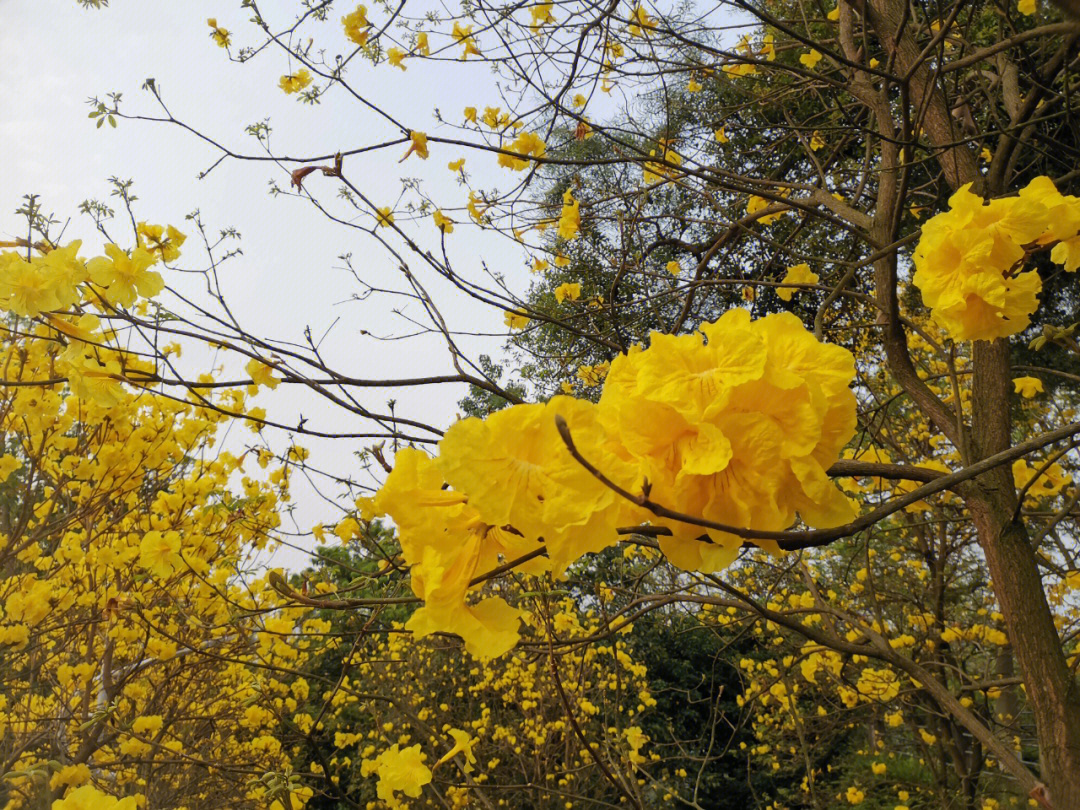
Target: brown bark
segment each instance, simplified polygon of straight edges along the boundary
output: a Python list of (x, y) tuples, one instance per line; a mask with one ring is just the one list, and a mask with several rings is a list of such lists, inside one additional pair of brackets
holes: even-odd
[[(978, 477), (978, 493), (967, 499), (987, 564), (1034, 715), (1042, 765), (1042, 777), (1048, 787), (1054, 810), (1080, 810), (1080, 693), (1069, 669), (1044, 591), (1035, 553), (1023, 521), (1013, 518), (1017, 511), (1017, 496), (1010, 468), (1003, 466)], [(1008, 402), (1012, 388), (1007, 341), (974, 343), (972, 442), (976, 458), (984, 458), (1011, 444)]]

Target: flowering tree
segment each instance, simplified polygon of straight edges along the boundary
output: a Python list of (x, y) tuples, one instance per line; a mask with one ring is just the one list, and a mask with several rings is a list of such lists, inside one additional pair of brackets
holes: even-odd
[[(281, 488), (245, 476), (242, 494), (230, 487), (230, 476), (243, 471), (242, 460), (226, 452), (206, 458), (223, 415), (192, 403), (112, 388), (107, 378), (89, 373), (81, 396), (75, 377), (47, 384), (64, 346), (26, 318), (9, 318), (2, 356), (6, 382), (0, 412), (4, 441), (0, 562), (0, 707), (2, 794), (8, 807), (39, 807), (73, 789), (87, 801), (99, 795), (101, 784), (150, 799), (202, 806), (214, 796), (241, 799), (250, 792), (245, 782), (289, 765), (278, 747), (244, 723), (243, 702), (265, 699), (255, 687), (256, 667), (289, 667), (294, 656), (282, 655), (268, 643), (261, 611), (274, 608), (277, 594), (255, 576), (239, 582), (279, 521), (277, 509)], [(85, 315), (79, 325), (55, 318), (71, 341), (65, 351), (92, 351), (75, 338), (94, 316)]]
[[(345, 256), (360, 295), (408, 300), (410, 325), (445, 346), (445, 369), (409, 379), (376, 379), (326, 362), (316, 341), (250, 333), (232, 314), (219, 283), (223, 244), (206, 238), (202, 267), (180, 258), (181, 231), (137, 222), (124, 238), (106, 205), (85, 205), (111, 245), (87, 263), (38, 216), (35, 235), (4, 256), (6, 310), (35, 324), (32, 340), (62, 345), (48, 371), (21, 384), (58, 385), (109, 408), (134, 390), (187, 393), (201, 406), (272, 430), (394, 442), (367, 452), (378, 479), (364, 492), (347, 475), (351, 508), (334, 530), (347, 541), (378, 515), (392, 518), (401, 553), (382, 562), (407, 573), (421, 606), (404, 626), (417, 637), (454, 633), (473, 657), (498, 658), (522, 642), (522, 624), (557, 634), (530, 590), (512, 602), (491, 583), (504, 575), (533, 577), (553, 589), (573, 564), (621, 543), (672, 565), (668, 584), (606, 618), (610, 634), (636, 614), (681, 602), (730, 608), (798, 635), (811, 684), (819, 670), (841, 680), (840, 703), (891, 702), (906, 688), (1004, 769), (1013, 785), (1045, 807), (1080, 807), (1080, 705), (1074, 653), (1075, 497), (1065, 494), (1074, 436), (1072, 326), (1047, 301), (1069, 307), (1080, 248), (1080, 202), (1073, 195), (1070, 68), (1076, 43), (1074, 23), (1024, 0), (1017, 6), (957, 2), (924, 9), (893, 0), (848, 3), (740, 2), (694, 6), (576, 2), (466, 5), (458, 11), (301, 2), (291, 13), (244, 0), (250, 28), (211, 18), (208, 45), (250, 68), (274, 59), (281, 91), (307, 103), (351, 103), (387, 136), (313, 145), (308, 155), (278, 155), (267, 123), (252, 126), (253, 151), (202, 136), (224, 159), (276, 167), (276, 194), (300, 196), (359, 242), (380, 245), (401, 275), (392, 291), (369, 287)], [(917, 651), (910, 609), (859, 608), (831, 597), (829, 552), (803, 552), (853, 538), (872, 550), (897, 529), (910, 538), (931, 570), (954, 558), (982, 573), (989, 623), (937, 615), (922, 644), (999, 646), (1007, 685), (1021, 685), (1038, 744), (1038, 769), (1023, 760), (992, 715), (965, 703), (964, 690), (992, 688), (974, 671)], [(381, 108), (367, 97), (364, 83), (429, 62), (448, 75), (483, 61), (499, 79), (491, 98), (418, 129), (419, 110)], [(270, 412), (206, 397), (209, 389), (303, 386), (351, 415), (357, 429), (276, 421)], [(366, 400), (369, 388), (410, 390), (458, 383), (472, 386), (477, 415), (447, 426)], [(502, 384), (450, 314), (461, 303), (492, 309), (522, 360), (516, 386)], [(389, 154), (413, 167), (453, 172), (462, 187), (456, 198), (439, 199), (411, 179), (396, 196), (365, 184), (365, 166)], [(467, 224), (518, 249), (538, 280), (529, 290), (454, 249)], [(147, 107), (132, 111), (114, 95), (94, 102), (91, 116), (102, 122), (153, 121), (198, 132), (203, 122), (180, 120), (151, 80)], [(757, 594), (741, 564), (765, 566), (779, 557), (808, 566), (795, 605)], [(189, 374), (164, 347), (173, 341), (207, 342), (245, 371), (238, 381)], [(364, 763), (369, 774), (398, 774), (412, 796), (422, 789), (421, 769), (397, 743)], [(205, 301), (177, 295), (170, 273), (200, 271), (207, 280)], [(503, 174), (502, 190), (475, 186), (467, 166), (484, 160)], [(297, 605), (364, 606), (299, 593), (280, 581), (277, 592)], [(926, 508), (945, 534), (935, 539), (903, 519)], [(1018, 404), (1043, 389), (1039, 410), (1019, 418)], [(791, 708), (790, 687), (767, 687), (778, 707)], [(1013, 357), (1032, 336), (1032, 351), (1015, 376)]]

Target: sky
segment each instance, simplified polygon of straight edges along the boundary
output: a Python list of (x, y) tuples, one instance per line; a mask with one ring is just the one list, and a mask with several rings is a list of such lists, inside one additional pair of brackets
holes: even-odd
[[(269, 119), (275, 153), (292, 156), (323, 155), (399, 136), (382, 118), (334, 90), (318, 105), (301, 105), (277, 86), (278, 77), (295, 69), (284, 50), (269, 49), (247, 64), (233, 64), (209, 38), (208, 16), (232, 31), (235, 45), (254, 44), (254, 30), (239, 2), (189, 0), (179, 3), (114, 0), (103, 11), (84, 10), (73, 0), (0, 0), (0, 84), (6, 91), (0, 119), (0, 240), (26, 235), (15, 210), (31, 192), (66, 225), (64, 240), (83, 238), (83, 256), (92, 256), (102, 241), (78, 206), (89, 197), (111, 203), (108, 177), (133, 179), (139, 219), (172, 224), (191, 236), (193, 229), (184, 216), (197, 209), (210, 231), (234, 227), (242, 236), (242, 255), (222, 266), (221, 280), (230, 307), (249, 333), (300, 342), (307, 326), (316, 337), (330, 330), (321, 347), (331, 367), (348, 376), (376, 379), (450, 373), (446, 350), (434, 340), (375, 341), (366, 335), (403, 335), (413, 330), (391, 309), (405, 305), (406, 315), (420, 315), (414, 304), (386, 294), (356, 302), (359, 284), (344, 271), (340, 255), (351, 252), (358, 275), (374, 288), (400, 288), (400, 270), (389, 254), (366, 235), (330, 222), (304, 200), (268, 194), (270, 181), (288, 187), (287, 168), (267, 162), (224, 161), (203, 179), (197, 178), (220, 154), (191, 133), (169, 124), (121, 120), (118, 127), (95, 129), (87, 99), (122, 92), (122, 109), (129, 114), (161, 115), (155, 100), (140, 86), (152, 76), (173, 116), (232, 149), (260, 155), (259, 144), (243, 131), (248, 125)], [(388, 107), (412, 128), (436, 133), (435, 107), (457, 122), (465, 105), (483, 106), (494, 98), (494, 79), (485, 65), (457, 65), (450, 81), (444, 67), (416, 61), (404, 74), (386, 65), (356, 64), (352, 77), (374, 103)], [(433, 147), (430, 161), (397, 163), (405, 148), (398, 146), (346, 161), (346, 170), (379, 206), (394, 204), (403, 178), (424, 172), (426, 192), (448, 207), (463, 205), (465, 192), (444, 164), (466, 154), (451, 147)], [(482, 278), (481, 259), (521, 292), (529, 282), (522, 252), (514, 244), (462, 227), (447, 239), (455, 266), (475, 279)], [(491, 333), (493, 337), (464, 339), (466, 348), (497, 353), (503, 342), (501, 316), (496, 310), (474, 304), (415, 263), (411, 265), (435, 299), (451, 302), (444, 312), (452, 328)], [(360, 432), (370, 425), (301, 389), (282, 387), (258, 395), (270, 418), (293, 424), (301, 414), (315, 427), (341, 432)], [(398, 400), (397, 410), (443, 427), (453, 421), (463, 388), (447, 386), (408, 391), (370, 389), (359, 392), (361, 402), (381, 411), (390, 396)], [(312, 464), (340, 473), (359, 471), (355, 453), (370, 441), (301, 439), (312, 452)], [(301, 529), (341, 517), (326, 501), (300, 486), (295, 493), (295, 523)], [(509, 183), (491, 159), (467, 156), (477, 186)], [(404, 226), (424, 247), (438, 247), (429, 220)], [(166, 271), (166, 282), (187, 294), (201, 295), (196, 278)], [(315, 173), (305, 183), (315, 194), (332, 198), (338, 189), (333, 180)], [(203, 268), (207, 261), (189, 237), (180, 266)], [(131, 227), (118, 222), (109, 232), (119, 243), (132, 244)], [(249, 441), (246, 429), (233, 427), (225, 446)], [(295, 9), (294, 2), (264, 2), (263, 13)], [(340, 31), (339, 12), (326, 25), (327, 38)], [(197, 353), (184, 362), (213, 364), (215, 358)], [(303, 554), (284, 555), (282, 565), (303, 564)], [(280, 432), (270, 442), (280, 450), (289, 442)]]

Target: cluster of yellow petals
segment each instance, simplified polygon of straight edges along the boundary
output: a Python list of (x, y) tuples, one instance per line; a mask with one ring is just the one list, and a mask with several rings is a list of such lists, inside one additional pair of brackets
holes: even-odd
[[(113, 342), (94, 315), (42, 314), (41, 322), (7, 329), (0, 354), (8, 379), (27, 383), (3, 389), (0, 429), (8, 439), (0, 463), (7, 501), (25, 520), (0, 536), (0, 727), (10, 754), (4, 781), (9, 807), (51, 806), (56, 810), (127, 810), (157, 804), (155, 797), (168, 794), (173, 806), (213, 804), (226, 781), (209, 773), (192, 785), (177, 772), (160, 773), (148, 787), (144, 769), (184, 757), (243, 763), (267, 772), (287, 766), (287, 752), (249, 719), (258, 712), (276, 721), (277, 714), (251, 704), (258, 696), (249, 660), (276, 668), (302, 663), (304, 657), (280, 635), (249, 650), (260, 623), (282, 622), (287, 610), (248, 619), (233, 612), (277, 605), (276, 593), (252, 577), (241, 586), (236, 576), (246, 556), (267, 545), (287, 476), (278, 477), (281, 487), (251, 477), (241, 458), (215, 447), (215, 432), (229, 412), (244, 413), (244, 394), (238, 389), (219, 390), (209, 408), (148, 390), (128, 391), (114, 380), (107, 396), (84, 397), (82, 381), (65, 368), (67, 351), (57, 353), (61, 336), (82, 351), (120, 354), (82, 341)], [(216, 730), (189, 718), (193, 707), (220, 720)], [(185, 654), (211, 644), (221, 658)], [(259, 686), (269, 685), (259, 669)], [(68, 385), (55, 378), (67, 372)]]
[(370, 32), (371, 24), (367, 18), (367, 8), (363, 5), (359, 5), (354, 11), (342, 18), (342, 22), (347, 38), (356, 44), (361, 46), (366, 44)]
[[(92, 399), (104, 407), (113, 407), (121, 400), (124, 371), (147, 365), (132, 356), (107, 347), (114, 334), (102, 329), (99, 316), (85, 310), (92, 308), (105, 312), (112, 306), (132, 308), (139, 298), (152, 298), (164, 291), (165, 283), (161, 274), (152, 268), (160, 261), (172, 261), (178, 258), (186, 236), (173, 227), (139, 223), (137, 230), (139, 244), (129, 252), (112, 243), (104, 245), (104, 255), (86, 261), (79, 256), (81, 240), (26, 255), (12, 251), (0, 252), (0, 310), (21, 317), (43, 319), (50, 332), (62, 334), (66, 348), (58, 354), (57, 370), (66, 376), (73, 393), (83, 399)], [(75, 309), (76, 315), (57, 314)]]
[[(782, 280), (783, 284), (787, 285), (804, 284), (816, 284), (819, 280), (819, 276), (811, 271), (809, 265), (803, 263), (787, 268), (787, 272)], [(796, 290), (792, 288), (781, 287), (777, 289), (777, 296), (786, 301), (790, 301), (793, 294)]]
[(181, 232), (171, 225), (165, 226), (140, 222), (136, 228), (140, 246), (145, 248), (165, 262), (175, 261), (180, 256), (180, 249), (186, 240), (186, 235)]
[(397, 792), (401, 792), (408, 797), (419, 798), (423, 785), (430, 783), (432, 776), (431, 770), (423, 763), (424, 756), (421, 752), (419, 744), (403, 748), (396, 744), (375, 758), (362, 761), (362, 776), (378, 774), (377, 795), (392, 810), (408, 806), (397, 797)]
[(287, 94), (294, 94), (304, 89), (311, 83), (312, 79), (310, 72), (303, 68), (294, 73), (283, 75), (279, 81), (280, 88)]
[[(853, 518), (853, 508), (825, 474), (853, 433), (855, 424), (855, 396), (848, 387), (855, 375), (852, 355), (841, 347), (822, 344), (789, 312), (753, 321), (746, 310), (733, 309), (716, 321), (702, 326), (700, 335), (654, 335), (650, 348), (614, 360), (597, 408), (608, 434), (617, 437), (639, 476), (645, 476), (652, 486), (652, 499), (672, 509), (723, 524), (765, 530), (783, 530), (791, 525), (797, 512), (807, 524), (818, 527), (837, 526)], [(738, 537), (708, 529), (709, 543), (697, 541), (703, 529), (686, 523), (671, 522), (672, 537), (659, 540), (669, 560), (683, 568), (714, 571), (732, 561), (742, 542)]]
[(1073, 273), (1080, 264), (1080, 198), (1062, 195), (1047, 177), (1036, 178), (1015, 197), (985, 201), (964, 186), (949, 199), (950, 209), (930, 219), (923, 228), (922, 237), (914, 254), (915, 272), (913, 279), (936, 322), (956, 340), (991, 340), (1019, 333), (1027, 327), (1037, 306), (1042, 283), (1036, 271), (1022, 269), (1029, 252), (1052, 245), (1051, 260)]
[(456, 42), (465, 46), (461, 58), (463, 60), (467, 59), (469, 55), (482, 55), (472, 34), (472, 25), (463, 26), (459, 21), (455, 21), (451, 33), (451, 35)]
[[(671, 141), (667, 139), (661, 139), (659, 143), (660, 148), (659, 156), (663, 159), (664, 163), (650, 161), (643, 164), (643, 183), (648, 185), (679, 176), (679, 171), (675, 167), (680, 166), (683, 160), (680, 154), (671, 148)], [(658, 150), (650, 150), (650, 156), (657, 156)]]
[(228, 30), (218, 25), (216, 18), (207, 18), (207, 24), (212, 28), (210, 36), (219, 47), (226, 48), (231, 44), (231, 35)]
[(563, 205), (558, 222), (558, 237), (565, 240), (571, 240), (577, 235), (581, 225), (580, 202), (575, 199), (571, 190), (567, 189), (563, 196)]
[(530, 162), (527, 158), (531, 156), (541, 159), (546, 153), (546, 143), (535, 133), (522, 132), (516, 138), (506, 149), (515, 154), (499, 153), (498, 160), (498, 165), (517, 171), (522, 171), (528, 167)]
[(131, 796), (120, 799), (105, 793), (90, 785), (84, 785), (68, 793), (65, 798), (54, 801), (51, 806), (52, 810), (136, 810), (139, 806), (138, 800)]
[(822, 344), (790, 312), (753, 320), (747, 311), (735, 308), (694, 334), (676, 336), (653, 334), (650, 346), (612, 360), (598, 404), (559, 395), (544, 404), (519, 404), (486, 417), (461, 420), (445, 432), (436, 459), (414, 449), (402, 450), (369, 514), (388, 514), (398, 527), (403, 555), (412, 569), (414, 592), (427, 603), (408, 623), (421, 636), (438, 630), (461, 634), (471, 652), (483, 656), (499, 655), (516, 644), (518, 612), (496, 596), (470, 605), (466, 598), (479, 574), (526, 555), (536, 555), (523, 570), (530, 574), (549, 568), (557, 577), (582, 556), (617, 543), (619, 528), (651, 521), (671, 531), (659, 541), (670, 562), (687, 570), (717, 571), (732, 562), (744, 541), (736, 535), (677, 520), (662, 520), (600, 481), (572, 456), (559, 432), (557, 417), (567, 424), (580, 455), (623, 489), (637, 494), (647, 480), (651, 498), (669, 509), (728, 526), (777, 531), (789, 528), (798, 516), (812, 527), (836, 526), (852, 520), (854, 508), (825, 474), (855, 430), (854, 357), (844, 348)]
[(633, 10), (630, 16), (630, 23), (626, 29), (631, 36), (648, 38), (650, 32), (656, 29), (658, 24), (656, 19), (649, 15), (644, 6), (638, 4)]

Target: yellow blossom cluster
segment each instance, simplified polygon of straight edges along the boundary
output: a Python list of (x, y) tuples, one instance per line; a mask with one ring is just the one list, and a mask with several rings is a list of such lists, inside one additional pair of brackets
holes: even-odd
[(643, 184), (649, 185), (680, 176), (680, 171), (676, 168), (684, 162), (682, 156), (672, 148), (672, 142), (668, 139), (660, 139), (659, 144), (660, 150), (650, 150), (650, 156), (655, 157), (659, 156), (664, 162), (647, 161), (642, 165), (643, 173)]
[(936, 321), (956, 340), (992, 340), (1023, 332), (1037, 307), (1042, 284), (1037, 271), (1023, 269), (1030, 252), (1053, 245), (1049, 258), (1072, 273), (1080, 266), (1080, 199), (1060, 194), (1049, 177), (1038, 177), (1019, 192), (1018, 196), (985, 201), (965, 186), (949, 198), (950, 209), (930, 219), (924, 226), (921, 239), (914, 253), (915, 273), (913, 279)]
[(312, 78), (311, 73), (305, 68), (301, 68), (295, 72), (281, 76), (279, 83), (280, 88), (287, 94), (293, 94), (302, 90), (311, 84)]
[[(580, 644), (604, 628), (599, 611), (582, 609), (572, 598), (552, 600), (549, 612), (528, 613), (523, 631), (529, 641), (541, 644), (548, 635), (574, 646), (548, 660), (523, 649), (497, 659), (470, 661), (440, 642), (428, 643), (401, 631), (363, 640), (345, 661), (349, 673), (341, 690), (312, 695), (297, 707), (292, 722), (307, 729), (321, 700), (334, 708), (319, 718), (318, 729), (334, 742), (334, 750), (318, 761), (296, 763), (345, 784), (354, 768), (374, 782), (379, 798), (389, 806), (425, 806), (423, 801), (410, 803), (429, 782), (441, 790), (469, 774), (470, 786), (461, 786), (463, 806), (468, 806), (469, 793), (528, 781), (540, 769), (536, 790), (598, 795), (608, 788), (598, 767), (581, 745), (574, 724), (593, 741), (612, 768), (629, 774), (656, 760), (641, 725), (646, 713), (655, 706), (645, 667), (635, 657), (633, 644), (626, 632), (598, 644)], [(352, 692), (362, 688), (366, 700), (357, 702)]]
[[(254, 477), (240, 456), (215, 448), (215, 432), (229, 412), (244, 413), (244, 392), (227, 388), (198, 403), (118, 385), (109, 400), (81, 395), (75, 380), (55, 381), (56, 335), (71, 336), (48, 322), (4, 330), (0, 353), (8, 379), (23, 383), (0, 392), (0, 428), (7, 450), (0, 460), (5, 506), (0, 542), (0, 721), (6, 754), (5, 807), (39, 807), (43, 779), (62, 810), (197, 805), (212, 801), (240, 804), (256, 798), (248, 786), (228, 775), (229, 762), (273, 772), (288, 766), (289, 755), (273, 737), (273, 699), (287, 700), (267, 671), (296, 665), (305, 656), (291, 636), (296, 610), (279, 608), (277, 595), (251, 566), (249, 556), (268, 546), (270, 534), (279, 524), (278, 506), (287, 495), (287, 476)], [(225, 767), (194, 782), (179, 764), (191, 759), (222, 762)]]
[(150, 299), (162, 292), (166, 283), (160, 273), (152, 269), (159, 261), (175, 261), (185, 238), (176, 228), (140, 223), (137, 228), (139, 244), (128, 252), (113, 243), (104, 245), (105, 255), (86, 260), (79, 256), (82, 241), (76, 240), (63, 247), (43, 248), (26, 256), (11, 250), (0, 253), (0, 310), (18, 316), (42, 320), (37, 339), (53, 339), (57, 371), (66, 376), (71, 389), (79, 397), (110, 408), (120, 402), (125, 374), (150, 375), (153, 366), (130, 354), (110, 347), (116, 334), (102, 327), (101, 315), (108, 315), (114, 307), (132, 308), (139, 298)]
[(852, 505), (825, 474), (854, 431), (853, 358), (845, 349), (820, 343), (794, 315), (784, 313), (753, 321), (746, 310), (734, 309), (693, 335), (653, 335), (651, 345), (613, 360), (598, 404), (557, 395), (546, 404), (516, 405), (487, 417), (462, 420), (447, 430), (434, 459), (418, 450), (403, 450), (367, 515), (388, 514), (398, 527), (403, 554), (412, 571), (414, 592), (427, 603), (410, 621), (410, 628), (423, 635), (440, 630), (460, 634), (474, 654), (499, 655), (516, 644), (519, 613), (496, 596), (471, 605), (465, 600), (477, 577), (504, 561), (530, 556), (527, 571), (550, 567), (557, 576), (581, 556), (617, 542), (619, 527), (653, 520), (671, 531), (659, 544), (671, 562), (687, 570), (715, 571), (731, 563), (744, 541), (734, 534), (680, 520), (657, 520), (648, 511), (599, 481), (568, 449), (557, 422), (563, 420), (583, 458), (626, 491), (641, 492), (645, 481), (651, 498), (676, 512), (730, 526), (779, 531), (790, 527), (798, 515), (811, 526), (837, 526), (854, 516)]
[(546, 144), (536, 133), (522, 132), (505, 148), (512, 154), (500, 153), (498, 159), (498, 165), (517, 171), (522, 171), (530, 165), (529, 157), (542, 158), (546, 153)]

